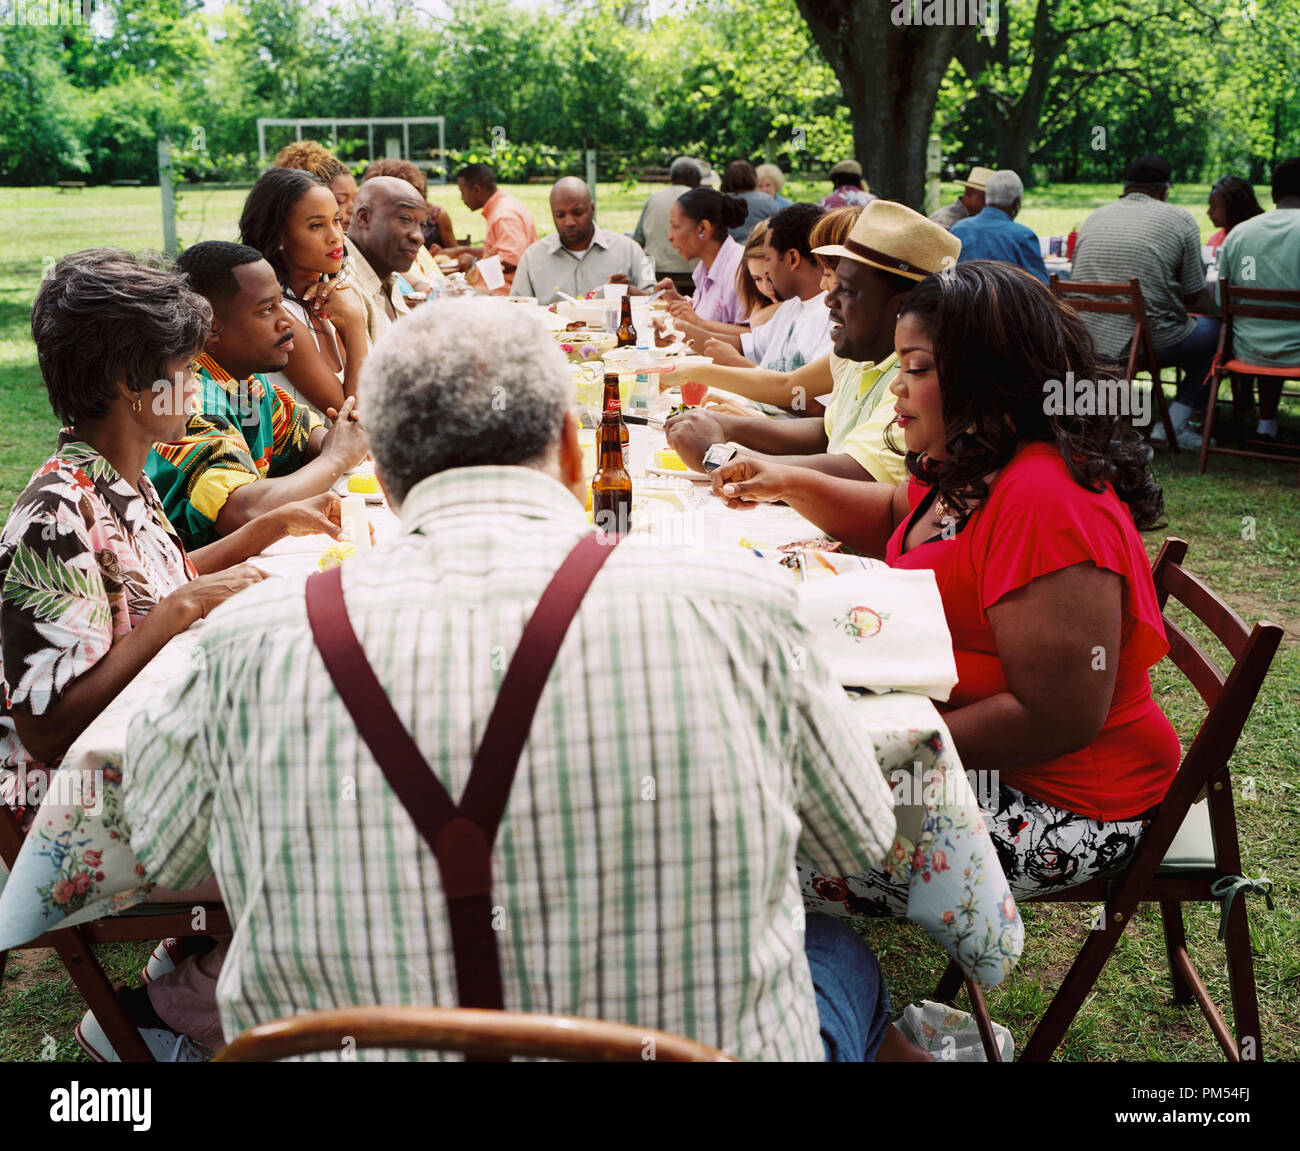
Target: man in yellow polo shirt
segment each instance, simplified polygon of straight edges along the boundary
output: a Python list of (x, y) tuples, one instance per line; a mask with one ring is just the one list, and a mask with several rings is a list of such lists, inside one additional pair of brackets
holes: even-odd
[[(827, 437), (827, 454), (845, 454), (854, 460), (871, 479), (897, 484), (906, 480), (905, 458), (886, 444), (883, 432), (894, 420), (896, 398), (889, 387), (898, 371), (899, 363), (896, 353), (892, 353), (879, 363), (862, 364), (851, 360), (841, 361), (850, 366), (836, 382), (835, 390), (825, 409), (823, 423)], [(835, 360), (840, 357), (832, 356), (832, 372), (835, 376)]]
[[(893, 350), (895, 317), (909, 290), (925, 276), (953, 265), (960, 253), (960, 240), (919, 214), (893, 201), (875, 200), (864, 208), (845, 244), (814, 249), (817, 255), (838, 260), (836, 287), (825, 297), (830, 312), (833, 355), (788, 375), (712, 367), (697, 372), (700, 381), (737, 391), (754, 399), (771, 400), (782, 387), (787, 400), (829, 374), (835, 385), (823, 420), (732, 416), (696, 409), (667, 421), (667, 440), (689, 466), (701, 470), (712, 447), (708, 465), (717, 465), (727, 456), (769, 459), (784, 466), (807, 468), (836, 477), (900, 483), (907, 477), (902, 455), (885, 443), (884, 432), (894, 417), (894, 398), (889, 387), (899, 367)], [(780, 375), (780, 389), (769, 377)], [(762, 387), (746, 386), (743, 377)]]

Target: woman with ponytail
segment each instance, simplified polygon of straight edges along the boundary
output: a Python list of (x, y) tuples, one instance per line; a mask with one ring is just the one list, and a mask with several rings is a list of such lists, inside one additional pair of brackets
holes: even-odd
[(262, 253), (274, 271), (293, 325), (294, 343), (285, 369), (268, 375), (269, 381), (322, 416), (330, 408), (340, 409), (346, 397), (355, 395), (361, 368), (369, 349), (364, 303), (341, 275), (345, 260), (344, 235), (341, 212), (329, 187), (320, 177), (295, 168), (274, 168), (263, 174), (248, 194), (240, 219), (240, 241)]
[(686, 260), (700, 260), (693, 273), (696, 294), (689, 300), (673, 292), (668, 293), (670, 310), (677, 321), (716, 331), (738, 332), (748, 330), (744, 322), (747, 310), (737, 291), (737, 274), (744, 258), (744, 247), (729, 235), (729, 229), (744, 221), (748, 207), (743, 199), (699, 186), (683, 194), (671, 207), (668, 238), (674, 249)]

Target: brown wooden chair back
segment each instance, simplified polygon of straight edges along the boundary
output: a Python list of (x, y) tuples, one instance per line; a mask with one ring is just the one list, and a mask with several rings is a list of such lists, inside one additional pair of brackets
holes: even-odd
[[(1252, 318), (1279, 321), (1292, 324), (1300, 322), (1300, 290), (1267, 289), (1233, 283), (1226, 277), (1220, 277), (1219, 292), (1225, 329), (1230, 327), (1232, 318)], [(1249, 303), (1253, 299), (1260, 303)]]
[(1126, 381), (1131, 385), (1139, 368), (1147, 372), (1152, 380), (1152, 387), (1171, 451), (1177, 452), (1178, 448), (1163, 392), (1160, 373), (1139, 280), (1136, 276), (1124, 284), (1071, 281), (1061, 281), (1057, 273), (1050, 275), (1050, 291), (1077, 312), (1128, 315), (1134, 319), (1134, 331), (1124, 369)]
[(479, 1009), (404, 1006), (396, 1007), (371, 1006), (309, 1012), (255, 1026), (242, 1034), (214, 1057), (219, 1062), (249, 1062), (272, 1061), (302, 1054), (381, 1048), (442, 1051), (497, 1058), (516, 1056), (581, 1061), (607, 1061), (724, 1062), (733, 1060), (719, 1051), (686, 1038), (626, 1024), (598, 1020)]
[[(1134, 862), (1154, 875), (1188, 811), (1202, 793), (1207, 793), (1218, 866), (1227, 873), (1240, 872), (1241, 862), (1228, 764), (1283, 636), (1282, 627), (1262, 620), (1252, 628), (1213, 590), (1182, 566), (1188, 545), (1182, 538), (1167, 538), (1153, 568), (1153, 578), (1162, 611), (1170, 598), (1183, 605), (1211, 632), (1233, 658), (1232, 670), (1226, 674), (1183, 628), (1165, 616), (1166, 635), (1170, 646), (1169, 657), (1200, 695), (1208, 710), (1161, 807), (1161, 814), (1149, 830)], [(1147, 843), (1157, 826), (1160, 834)]]
[[(1300, 325), (1300, 290), (1267, 289), (1232, 283), (1226, 275), (1219, 279), (1219, 292), (1223, 315), (1219, 344), (1210, 373), (1210, 394), (1199, 459), (1199, 471), (1204, 474), (1210, 454), (1233, 455), (1276, 462), (1300, 463), (1300, 455), (1253, 450), (1249, 447), (1229, 447), (1211, 443), (1220, 386), (1225, 377), (1231, 378), (1234, 401), (1239, 418), (1245, 406), (1238, 377), (1264, 376), (1276, 379), (1300, 379), (1300, 364), (1286, 366), (1253, 364), (1236, 358), (1233, 347), (1234, 323), (1239, 318), (1254, 318)], [(1283, 390), (1283, 396), (1296, 396), (1300, 393)]]

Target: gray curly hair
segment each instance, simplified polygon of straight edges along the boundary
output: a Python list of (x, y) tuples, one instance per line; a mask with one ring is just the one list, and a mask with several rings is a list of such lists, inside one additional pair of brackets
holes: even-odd
[(429, 302), (392, 326), (366, 360), (357, 390), (370, 447), (389, 494), (399, 504), (422, 479), (455, 467), (537, 465), (560, 436), (565, 414), (574, 402), (573, 377), (550, 331), (526, 306), (486, 298)]

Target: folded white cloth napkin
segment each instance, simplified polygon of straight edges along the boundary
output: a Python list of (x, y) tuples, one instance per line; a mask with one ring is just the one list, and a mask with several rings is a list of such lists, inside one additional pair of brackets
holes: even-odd
[(952, 641), (933, 571), (875, 567), (830, 578), (811, 580), (798, 587), (800, 617), (815, 637), (820, 653), (843, 686), (866, 688), (874, 692), (910, 691), (946, 702), (957, 680)]

